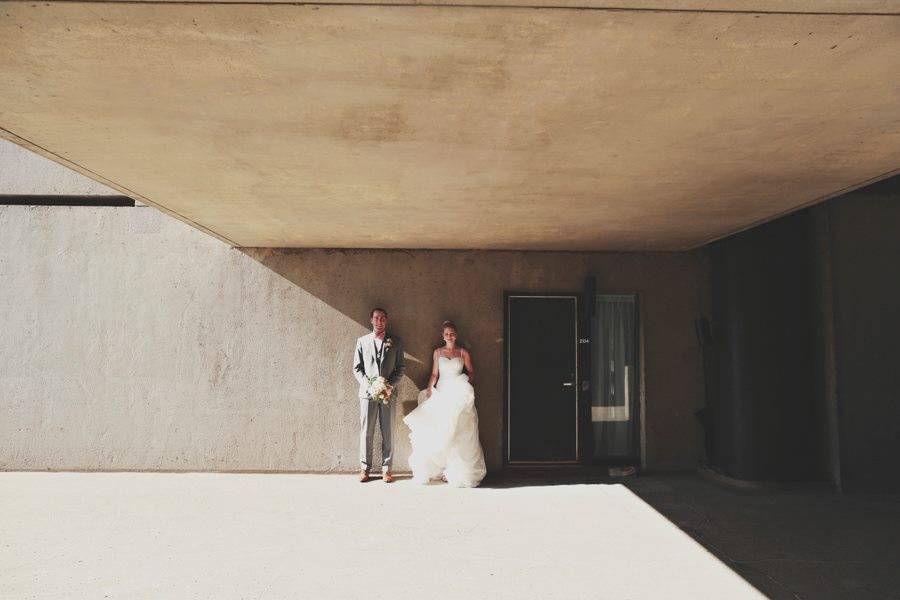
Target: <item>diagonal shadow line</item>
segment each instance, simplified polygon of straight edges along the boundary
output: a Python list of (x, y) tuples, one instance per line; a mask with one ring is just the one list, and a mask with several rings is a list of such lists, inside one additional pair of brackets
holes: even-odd
[[(404, 252), (388, 250), (303, 250), (268, 248), (236, 248), (241, 252), (322, 301), (365, 328), (371, 328), (368, 317), (372, 307), (383, 307), (389, 312), (389, 329), (403, 339), (407, 363), (407, 375), (420, 390), (426, 387), (431, 370), (431, 357), (435, 348), (441, 343), (440, 323), (449, 318), (459, 323), (465, 332), (465, 320), (460, 319), (460, 311), (451, 308), (452, 302), (443, 308), (421, 300), (430, 297), (431, 290), (426, 290), (420, 281), (381, 272), (379, 266), (386, 254), (402, 262)], [(335, 260), (296, 260), (320, 253)]]
[(236, 242), (213, 230), (192, 220), (186, 216), (124, 186), (108, 179), (97, 173), (40, 145), (5, 128), (0, 126), (0, 139), (4, 139), (36, 154), (83, 175), (106, 186), (119, 191), (131, 198), (135, 198), (146, 204), (155, 208), (233, 247), (239, 246)]
[[(405, 416), (418, 405), (418, 396), (427, 385), (431, 372), (433, 350), (441, 344), (441, 323), (450, 318), (460, 327), (461, 342), (472, 350), (475, 363), (476, 401), (478, 408), (481, 441), (489, 465), (500, 463), (502, 420), (501, 382), (502, 346), (497, 338), (502, 335), (502, 316), (494, 317), (493, 313), (502, 314), (502, 294), (496, 297), (497, 306), (485, 304), (468, 293), (479, 278), (479, 262), (485, 255), (477, 252), (451, 251), (410, 253), (396, 250), (238, 248), (236, 249), (366, 329), (370, 329), (369, 316), (372, 307), (383, 307), (389, 314), (389, 330), (403, 339), (407, 363), (406, 376), (415, 387), (415, 393), (405, 385), (400, 397), (400, 409)], [(444, 294), (435, 294), (435, 289), (444, 290)], [(348, 365), (352, 349), (348, 349)]]

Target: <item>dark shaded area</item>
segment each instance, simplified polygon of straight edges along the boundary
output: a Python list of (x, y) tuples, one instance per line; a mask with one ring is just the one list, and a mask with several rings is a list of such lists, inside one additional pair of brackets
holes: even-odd
[(898, 341), (900, 330), (900, 176), (838, 198), (829, 203), (834, 287), (837, 394), (839, 406), (840, 473), (843, 488), (849, 490), (900, 491), (900, 348)]
[(70, 195), (0, 195), (0, 205), (47, 206), (89, 206), (94, 207), (98, 206), (111, 207), (135, 207), (135, 200), (125, 196), (96, 196), (86, 195), (82, 196)]
[(898, 597), (900, 576), (900, 496), (846, 494), (798, 489), (777, 489), (746, 491), (730, 489), (695, 475), (656, 475), (652, 477), (628, 480), (624, 483), (636, 494), (768, 597), (776, 600), (817, 599), (879, 600)]
[(708, 305), (706, 252), (670, 253), (604, 253), (390, 250), (303, 250), (243, 248), (242, 252), (360, 325), (362, 331), (369, 328), (368, 315), (372, 306), (384, 306), (390, 313), (390, 329), (404, 339), (407, 361), (407, 375), (418, 389), (403, 392), (403, 412), (408, 413), (415, 405), (415, 393), (428, 383), (433, 349), (440, 343), (441, 322), (449, 318), (457, 324), (462, 342), (471, 350), (475, 366), (476, 398), (481, 438), (489, 470), (499, 469), (503, 461), (503, 383), (504, 293), (509, 291), (560, 294), (580, 293), (587, 275), (597, 276), (597, 293), (641, 292), (640, 320), (645, 338), (643, 380), (645, 398), (654, 407), (646, 412), (646, 462), (653, 468), (689, 468), (696, 464), (700, 449), (699, 428), (692, 414), (701, 400), (700, 364), (692, 331), (694, 317)]
[(713, 338), (717, 356), (719, 398), (713, 410), (715, 436), (711, 464), (730, 476), (750, 480), (792, 481), (827, 479), (821, 433), (826, 419), (819, 409), (822, 399), (816, 383), (823, 380), (825, 367), (817, 353), (823, 288), (817, 261), (823, 260), (815, 243), (818, 221), (808, 209), (742, 233), (712, 245), (711, 250), (712, 280)]
[(708, 429), (711, 466), (727, 476), (745, 480), (780, 481), (829, 481), (847, 491), (900, 491), (900, 369), (900, 352), (895, 341), (900, 333), (900, 278), (894, 273), (900, 260), (900, 177), (895, 177), (711, 244), (712, 333), (700, 335), (708, 379), (706, 409), (699, 414)]
[(622, 484), (766, 596), (775, 600), (815, 599), (820, 600), (880, 600), (899, 597), (900, 579), (900, 496), (852, 494), (807, 489), (802, 485), (780, 489), (774, 487), (752, 491), (733, 489), (694, 473), (669, 473), (619, 479), (609, 478), (600, 470), (581, 469), (577, 472), (561, 470), (554, 474), (536, 472), (491, 474), (481, 487), (496, 488), (532, 486)]

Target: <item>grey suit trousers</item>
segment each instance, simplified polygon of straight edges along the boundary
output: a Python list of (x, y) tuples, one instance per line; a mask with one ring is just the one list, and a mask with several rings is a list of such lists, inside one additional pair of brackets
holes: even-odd
[(372, 466), (373, 442), (376, 419), (379, 421), (382, 438), (382, 470), (390, 470), (392, 463), (392, 420), (394, 404), (392, 399), (388, 404), (370, 401), (365, 398), (360, 398), (360, 461), (362, 469), (369, 471)]

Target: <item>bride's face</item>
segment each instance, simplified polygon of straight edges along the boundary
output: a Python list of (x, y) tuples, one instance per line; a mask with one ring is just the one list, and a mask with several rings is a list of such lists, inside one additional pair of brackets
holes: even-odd
[(451, 328), (445, 328), (443, 331), (443, 339), (447, 345), (455, 345), (457, 338), (457, 334), (455, 330)]

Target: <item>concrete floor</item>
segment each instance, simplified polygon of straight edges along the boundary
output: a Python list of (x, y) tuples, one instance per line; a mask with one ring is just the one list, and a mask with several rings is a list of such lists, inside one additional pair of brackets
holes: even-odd
[[(547, 485), (535, 481), (501, 480), (480, 489), (460, 490), (441, 485), (419, 487), (404, 479), (390, 486), (378, 481), (359, 485), (352, 476), (125, 473), (1, 473), (0, 478), (0, 598), (126, 598), (130, 599), (251, 598), (761, 598), (749, 583), (774, 598), (897, 598), (900, 580), (897, 558), (900, 553), (900, 504), (896, 498), (860, 498), (821, 493), (754, 493), (730, 491), (695, 476), (641, 477), (623, 484), (572, 482)], [(714, 556), (689, 536), (709, 547)]]
[(900, 495), (848, 494), (814, 490), (739, 491), (724, 487), (695, 475), (638, 478), (629, 483), (630, 489), (712, 552), (726, 564), (771, 599), (828, 599), (879, 600), (900, 598)]

